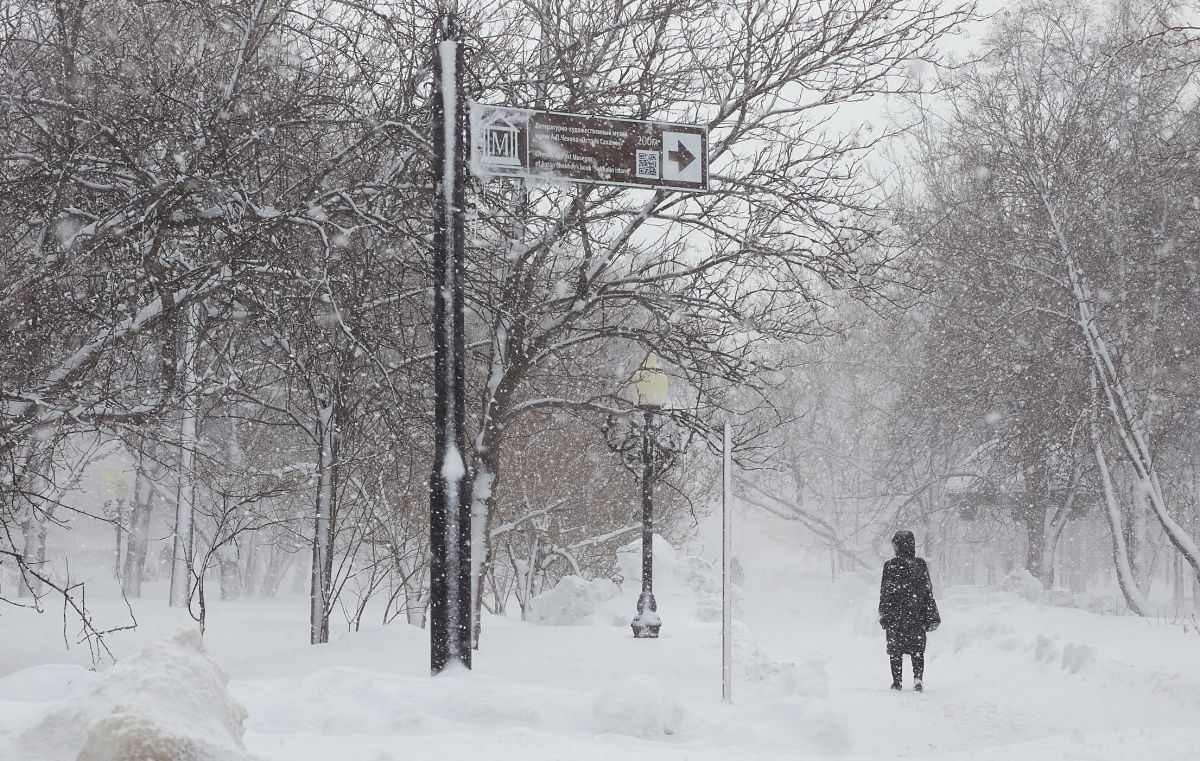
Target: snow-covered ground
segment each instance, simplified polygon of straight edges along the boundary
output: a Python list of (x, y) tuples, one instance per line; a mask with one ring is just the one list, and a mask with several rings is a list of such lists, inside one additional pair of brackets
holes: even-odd
[[(308, 646), (303, 598), (214, 603), (205, 640), (178, 631), (194, 627), (183, 613), (166, 609), (157, 588), (136, 610), (141, 628), (111, 638), (120, 665), (89, 672), (86, 649), (63, 649), (59, 614), (4, 609), (0, 620), (0, 759), (108, 761), (163, 760), (390, 761), (404, 759), (609, 759), (634, 754), (661, 759), (932, 758), (949, 760), (1195, 760), (1200, 752), (1200, 634), (1180, 624), (1109, 616), (1031, 602), (1011, 592), (965, 587), (938, 590), (944, 625), (931, 636), (925, 694), (890, 692), (882, 638), (874, 617), (877, 579), (845, 574), (834, 583), (801, 575), (777, 555), (767, 564), (747, 557), (744, 621), (736, 627), (734, 705), (719, 703), (719, 624), (711, 620), (714, 587), (699, 561), (676, 557), (665, 547), (657, 560), (660, 611), (665, 623), (659, 640), (633, 640), (625, 620), (634, 608), (632, 587), (614, 597), (599, 584), (579, 611), (540, 612), (559, 622), (588, 614), (585, 624), (550, 626), (490, 617), (473, 672), (427, 676), (427, 634), (406, 624), (366, 627), (319, 647)], [(121, 603), (93, 600), (104, 616), (118, 618)]]

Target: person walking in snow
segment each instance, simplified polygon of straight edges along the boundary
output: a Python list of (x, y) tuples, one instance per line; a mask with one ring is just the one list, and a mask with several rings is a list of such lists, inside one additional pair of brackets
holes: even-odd
[(914, 679), (914, 689), (919, 692), (923, 691), (924, 656), (926, 647), (927, 633), (935, 630), (941, 622), (926, 561), (916, 556), (915, 536), (911, 531), (899, 530), (891, 540), (896, 556), (885, 563), (883, 570), (878, 613), (880, 625), (886, 630), (888, 652), (893, 680), (891, 689), (902, 690), (903, 654), (910, 654)]

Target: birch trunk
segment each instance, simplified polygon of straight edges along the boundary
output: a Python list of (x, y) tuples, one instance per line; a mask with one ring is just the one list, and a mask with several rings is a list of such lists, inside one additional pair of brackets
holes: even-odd
[(332, 544), (337, 454), (337, 403), (331, 401), (318, 411), (317, 432), (318, 436), (318, 461), (317, 486), (312, 554), (312, 572), (310, 592), (310, 643), (315, 644), (327, 643), (329, 636), (329, 619), (332, 589)]
[(1047, 510), (1042, 530), (1043, 540), (1040, 563), (1045, 575), (1044, 585), (1051, 590), (1058, 582), (1054, 560), (1061, 536), (1067, 522), (1067, 518), (1073, 498), (1073, 494), (1068, 493), (1068, 503), (1053, 510)]
[(1077, 489), (1083, 474), (1083, 466), (1076, 464), (1073, 469), (1065, 491), (1066, 495), (1062, 503), (1047, 511), (1044, 532), (1046, 538), (1043, 550), (1043, 566), (1047, 569), (1050, 588), (1059, 583), (1057, 572), (1059, 564), (1054, 561), (1057, 556), (1061, 560), (1058, 551), (1063, 533), (1068, 523), (1077, 498)]
[(295, 552), (286, 549), (282, 546), (283, 538), (278, 531), (275, 540), (271, 545), (269, 557), (263, 576), (259, 594), (263, 597), (271, 598), (275, 597), (290, 567), (295, 559)]
[(508, 411), (512, 390), (518, 381), (521, 370), (511, 366), (512, 346), (520, 344), (521, 335), (512, 333), (504, 324), (495, 328), (492, 343), (491, 369), (484, 393), (481, 424), (474, 443), (473, 478), (471, 485), (471, 536), (472, 546), (471, 575), (472, 647), (478, 649), (482, 626), (481, 621), (483, 590), (494, 561), (494, 547), (491, 535), (493, 524), (493, 509), (496, 486), (500, 477), (500, 454), (506, 415)]
[(403, 594), (405, 601), (405, 616), (408, 624), (424, 629), (427, 622), (428, 595), (424, 590), (416, 588), (406, 582), (403, 586)]
[(27, 570), (32, 569), (41, 574), (45, 574), (46, 544), (47, 532), (43, 508), (36, 504), (37, 497), (30, 497), (23, 523), (23, 555), (25, 567), (22, 567), (22, 580), (18, 590), (18, 598), (36, 598), (41, 596), (44, 586), (41, 580)]
[(477, 437), (474, 470), (474, 477), (471, 485), (472, 587), (472, 647), (478, 650), (482, 627), (481, 616), (485, 584), (493, 563), (494, 546), (491, 537), (493, 518), (494, 486), (499, 476), (499, 453), (496, 447), (498, 436), (482, 433)]
[(244, 536), (242, 556), (243, 556), (241, 577), (242, 581), (242, 593), (249, 596), (253, 596), (258, 582), (258, 551), (257, 530), (246, 531)]
[[(149, 524), (157, 497), (152, 481), (151, 463), (145, 452), (138, 450), (130, 520), (130, 532), (128, 537), (124, 568), (121, 579), (123, 593), (128, 597), (141, 598), (148, 546)], [(152, 446), (144, 442), (143, 447)]]
[[(1200, 583), (1200, 546), (1188, 532), (1173, 519), (1166, 507), (1152, 453), (1144, 420), (1127, 393), (1122, 377), (1103, 337), (1091, 306), (1093, 302), (1089, 287), (1070, 250), (1067, 237), (1043, 183), (1039, 183), (1039, 196), (1053, 229), (1068, 276), (1068, 282), (1077, 312), (1077, 325), (1080, 330), (1093, 366), (1092, 380), (1104, 392), (1105, 408), (1121, 443), (1128, 463), (1135, 471), (1138, 486), (1147, 505), (1173, 545), (1191, 567), (1194, 578)], [(1111, 478), (1106, 480), (1106, 488), (1111, 491)]]
[[(1106, 456), (1103, 450), (1100, 437), (1099, 422), (1093, 413), (1090, 428), (1094, 459), (1099, 471), (1106, 509), (1105, 514), (1111, 531), (1113, 560), (1119, 587), (1129, 608), (1138, 615), (1146, 616), (1150, 609), (1149, 603), (1143, 594), (1134, 576), (1125, 534), (1121, 519), (1121, 511), (1113, 486)], [(1094, 371), (1092, 377), (1093, 390), (1096, 384)]]
[(18, 480), (23, 482), (24, 498), (26, 503), (22, 523), (23, 545), (22, 549), (23, 565), (21, 569), (22, 579), (18, 589), (18, 597), (27, 599), (41, 597), (45, 584), (33, 574), (45, 575), (47, 524), (51, 519), (56, 505), (55, 499), (57, 495), (52, 482), (43, 475), (39, 468), (46, 467), (45, 463), (39, 464), (39, 458), (33, 448), (27, 448), (20, 460)]
[(193, 305), (187, 309), (182, 360), (184, 372), (182, 414), (180, 433), (180, 456), (177, 489), (176, 517), (174, 530), (169, 605), (174, 608), (188, 605), (191, 589), (191, 563), (193, 555), (194, 485), (193, 474), (197, 427), (197, 398), (195, 365), (197, 349), (198, 307)]
[(219, 573), (220, 596), (222, 600), (235, 600), (240, 598), (242, 589), (241, 577), (236, 548), (232, 544), (226, 543), (217, 548), (215, 553), (217, 558)]
[[(217, 544), (215, 555), (218, 566), (221, 600), (235, 600), (241, 596), (242, 584), (235, 533), (244, 508), (237, 507), (224, 512), (215, 531), (214, 539)], [(240, 442), (237, 419), (233, 418), (230, 422), (229, 438), (227, 444), (227, 460), (237, 472), (244, 472), (245, 458)]]
[(1130, 398), (1090, 308), (1091, 300), (1089, 289), (1074, 264), (1073, 259), (1067, 256), (1068, 273), (1079, 314), (1078, 323), (1086, 341), (1095, 371), (1094, 375), (1107, 403), (1105, 407), (1124, 450), (1128, 464), (1134, 469), (1139, 493), (1176, 549), (1190, 565), (1194, 576), (1200, 580), (1200, 547), (1184, 528), (1177, 523), (1167, 510), (1143, 419)]

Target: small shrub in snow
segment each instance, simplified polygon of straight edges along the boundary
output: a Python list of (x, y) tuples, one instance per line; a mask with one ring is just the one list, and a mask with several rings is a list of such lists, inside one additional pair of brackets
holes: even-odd
[(678, 734), (684, 715), (683, 706), (659, 680), (646, 675), (636, 674), (624, 678), (609, 689), (599, 694), (592, 707), (598, 732), (632, 735), (646, 739), (659, 739)]

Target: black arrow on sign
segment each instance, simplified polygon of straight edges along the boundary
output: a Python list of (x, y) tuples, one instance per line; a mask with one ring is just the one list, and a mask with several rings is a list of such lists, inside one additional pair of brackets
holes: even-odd
[(677, 140), (677, 150), (668, 152), (668, 159), (677, 163), (677, 172), (681, 172), (695, 160), (696, 156), (689, 151), (682, 141)]

